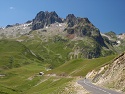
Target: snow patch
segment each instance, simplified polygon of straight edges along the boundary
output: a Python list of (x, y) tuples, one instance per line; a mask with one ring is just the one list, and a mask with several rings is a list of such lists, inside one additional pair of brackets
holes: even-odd
[(48, 29), (48, 26), (46, 26), (46, 29)]
[(60, 23), (59, 26), (62, 26)]
[(122, 41), (117, 41), (118, 44), (122, 43), (120, 42)]

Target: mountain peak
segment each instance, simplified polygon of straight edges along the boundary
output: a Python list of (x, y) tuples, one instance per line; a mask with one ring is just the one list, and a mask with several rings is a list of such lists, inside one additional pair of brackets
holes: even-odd
[(35, 30), (42, 28), (45, 26), (49, 25), (56, 22), (62, 23), (62, 19), (59, 17), (55, 11), (51, 12), (45, 11), (46, 12), (42, 11), (41, 11), (36, 15), (35, 19), (33, 19), (32, 29)]
[(66, 16), (66, 21), (68, 25), (68, 27), (73, 27), (76, 23), (77, 25), (77, 18), (73, 15), (75, 14), (68, 14), (67, 18)]

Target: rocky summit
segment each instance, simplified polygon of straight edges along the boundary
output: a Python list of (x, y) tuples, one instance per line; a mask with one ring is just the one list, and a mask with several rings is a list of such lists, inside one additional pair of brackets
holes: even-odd
[(72, 14), (70, 14), (66, 17), (66, 21), (68, 25), (69, 26), (65, 29), (69, 35), (70, 37), (73, 33), (76, 37), (82, 37), (87, 36), (92, 38), (96, 41), (103, 46), (106, 46), (102, 37), (98, 28), (97, 28), (90, 22), (88, 18), (84, 18), (76, 17)]
[(77, 18), (73, 15), (75, 14), (69, 14), (66, 18), (66, 22), (68, 23), (68, 27), (72, 27), (76, 24), (78, 23)]
[(32, 30), (36, 30), (44, 27), (45, 26), (52, 24), (56, 22), (62, 23), (63, 22), (61, 18), (59, 17), (55, 11), (54, 12), (50, 12), (46, 11), (47, 12), (42, 11), (40, 12), (36, 15), (35, 19), (33, 19)]

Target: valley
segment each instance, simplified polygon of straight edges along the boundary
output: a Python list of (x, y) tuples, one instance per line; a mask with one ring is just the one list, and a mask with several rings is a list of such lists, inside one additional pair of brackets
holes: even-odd
[[(121, 82), (125, 82), (124, 75), (125, 75), (124, 68), (124, 54), (121, 60), (121, 53), (124, 53), (125, 49), (125, 34), (118, 35), (111, 31), (104, 34), (90, 22), (88, 18), (84, 18), (76, 17), (72, 14), (69, 14), (65, 19), (61, 18), (57, 15), (55, 11), (53, 12), (48, 12), (40, 11), (33, 20), (27, 22), (22, 24), (7, 25), (5, 28), (0, 28), (0, 94), (91, 94), (76, 82), (80, 79), (87, 78), (94, 82), (97, 85), (107, 87), (113, 89), (120, 90), (121, 93), (125, 92), (125, 88)], [(114, 78), (113, 82), (109, 83), (112, 79), (106, 80), (106, 77), (110, 77), (113, 73), (117, 75), (117, 69), (119, 68), (118, 73), (123, 75), (119, 81), (120, 82), (115, 83), (116, 79)], [(116, 58), (120, 60), (114, 66), (112, 65)], [(104, 80), (108, 83), (98, 83)], [(116, 71), (110, 71), (115, 67)], [(119, 62), (121, 66), (120, 69), (118, 66)], [(39, 74), (41, 71), (42, 75)]]

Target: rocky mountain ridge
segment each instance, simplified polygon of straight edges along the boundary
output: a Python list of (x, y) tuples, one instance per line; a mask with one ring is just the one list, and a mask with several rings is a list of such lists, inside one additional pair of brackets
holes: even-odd
[[(67, 14), (69, 15), (65, 18), (67, 19), (60, 18), (55, 11), (53, 12), (44, 11), (40, 11), (33, 20), (29, 21), (25, 22), (27, 23), (21, 24), (17, 23), (13, 25), (8, 25), (5, 27), (0, 28), (0, 32), (1, 34), (7, 36), (5, 35), (10, 35), (7, 33), (14, 32), (12, 33), (11, 34), (11, 35), (16, 32), (16, 34), (19, 30), (19, 35), (21, 32), (21, 36), (23, 33), (24, 35), (28, 33), (33, 30), (46, 29), (52, 24), (57, 23), (65, 23), (67, 25), (64, 30), (65, 32), (66, 30), (68, 35), (73, 34), (77, 37), (82, 37), (86, 36), (95, 38), (95, 40), (98, 35), (99, 39), (100, 40), (96, 40), (101, 42), (100, 43), (104, 44), (102, 37), (103, 36), (109, 37), (107, 38), (110, 40), (111, 40), (110, 36), (106, 35), (101, 33), (98, 28), (97, 28), (90, 22), (88, 18), (83, 18), (77, 17), (76, 18), (74, 14)], [(124, 39), (124, 34), (120, 34), (122, 35), (116, 35), (118, 38), (123, 39)]]
[[(72, 58), (77, 58), (81, 57), (90, 58), (96, 58), (100, 56), (104, 56), (116, 53), (116, 52), (113, 45), (117, 45), (117, 40), (116, 40), (112, 42), (110, 36), (108, 35), (101, 34), (100, 30), (93, 25), (89, 20), (88, 18), (84, 18), (76, 17), (72, 14), (70, 14), (65, 18), (67, 19), (63, 19), (58, 16), (56, 12), (48, 12), (40, 11), (32, 21), (27, 21), (26, 23), (22, 24), (8, 25), (4, 28), (1, 28), (0, 31), (0, 38), (3, 39), (13, 39), (21, 42), (24, 41), (24, 42), (30, 40), (30, 39), (35, 40), (36, 40), (36, 37), (42, 41), (48, 42), (50, 40), (54, 40), (55, 42), (55, 38), (56, 36), (58, 40), (67, 40), (71, 42), (74, 41), (72, 52), (69, 53), (69, 57)], [(69, 45), (71, 45), (70, 43)], [(120, 48), (119, 50), (121, 50)]]
[(60, 23), (66, 23), (67, 25), (66, 29), (65, 27), (64, 33), (66, 31), (67, 33), (67, 37), (71, 38), (82, 37), (86, 36), (91, 37), (96, 41), (102, 46), (103, 46), (107, 47), (106, 46), (102, 37), (100, 33), (99, 29), (96, 28), (88, 19), (89, 18), (85, 18), (75, 17), (74, 14), (69, 14), (64, 20), (59, 17), (56, 12), (44, 12), (43, 11), (39, 12), (36, 16), (35, 19), (33, 19), (32, 29), (35, 30), (46, 27), (48, 28), (49, 25), (57, 22)]
[(31, 28), (32, 22), (30, 22), (28, 23), (20, 24), (8, 25), (4, 28), (0, 28), (0, 39), (2, 39), (5, 38), (3, 39), (8, 38), (17, 38), (21, 36), (22, 35), (28, 34), (31, 30)]

